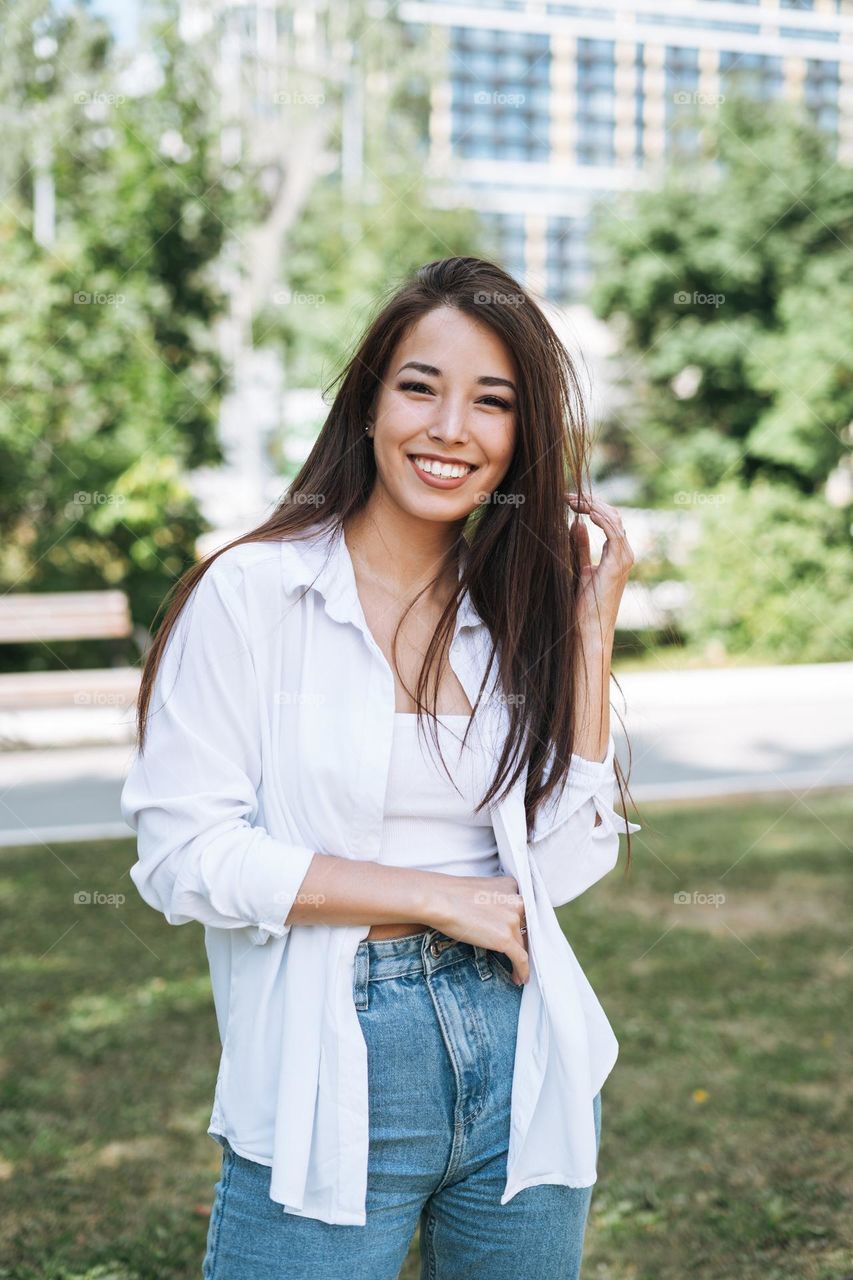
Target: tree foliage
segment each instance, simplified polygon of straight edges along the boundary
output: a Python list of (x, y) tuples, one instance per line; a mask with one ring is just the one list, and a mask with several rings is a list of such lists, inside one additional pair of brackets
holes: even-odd
[(360, 155), (353, 163), (357, 178), (345, 180), (349, 144), (340, 127), (331, 133), (329, 151), (344, 156), (344, 165), (314, 185), (306, 207), (288, 235), (271, 304), (256, 318), (255, 342), (272, 344), (282, 352), (289, 386), (322, 386), (340, 366), (383, 298), (417, 267), (438, 258), (487, 252), (492, 248), (476, 211), (440, 206), (426, 186), (424, 167), (428, 152), (429, 97), (432, 78), (446, 72), (446, 54), (431, 41), (430, 29), (403, 24), (390, 13), (387, 21), (377, 23), (370, 4), (364, 2), (352, 8), (353, 50), (363, 82), (357, 105), (342, 104), (341, 121), (351, 108), (360, 114)]
[(843, 512), (829, 506), (820, 494), (802, 495), (792, 487), (760, 477), (749, 486), (733, 481), (724, 484), (704, 511), (702, 536), (687, 568), (695, 597), (685, 625), (691, 641), (721, 643), (729, 654), (765, 657), (781, 662), (814, 662), (848, 660), (853, 648), (853, 558), (850, 553), (849, 523)]
[[(195, 556), (194, 543), (205, 524), (182, 477), (187, 469), (221, 460), (214, 426), (225, 379), (212, 328), (225, 303), (211, 271), (249, 199), (238, 176), (219, 161), (215, 103), (203, 47), (186, 46), (168, 21), (152, 33), (145, 84), (117, 64), (107, 29), (78, 6), (59, 13), (45, 0), (25, 0), (4, 11), (0, 85), (14, 127), (0, 163), (8, 194), (0, 219), (0, 500), (0, 575), (7, 590), (92, 590), (120, 582), (129, 590), (136, 615), (149, 617), (173, 580)], [(44, 182), (54, 190), (54, 238), (40, 235), (35, 210), (45, 197)]]
[(441, 257), (475, 252), (480, 236), (477, 216), (468, 212), (430, 209), (419, 181), (397, 176), (380, 181), (374, 199), (355, 199), (343, 191), (337, 176), (318, 184), (301, 219), (292, 231), (283, 263), (283, 282), (273, 295), (274, 303), (256, 319), (256, 341), (279, 345), (292, 386), (321, 386), (349, 352), (383, 296), (418, 266)]
[(599, 266), (590, 302), (601, 317), (612, 319), (621, 334), (633, 381), (624, 418), (632, 459), (643, 474), (647, 498), (667, 503), (676, 491), (712, 489), (725, 478), (749, 480), (764, 473), (807, 493), (820, 488), (849, 445), (853, 406), (853, 265), (849, 247), (853, 233), (853, 169), (834, 161), (832, 142), (792, 109), (734, 98), (723, 105), (714, 124), (705, 120), (705, 150), (670, 170), (659, 187), (617, 202), (602, 217), (595, 240)]

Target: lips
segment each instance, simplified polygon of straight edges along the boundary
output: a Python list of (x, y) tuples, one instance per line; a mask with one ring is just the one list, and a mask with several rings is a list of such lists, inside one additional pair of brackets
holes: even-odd
[(413, 462), (422, 470), (441, 478), (457, 478), (462, 475), (466, 475), (477, 469), (476, 465), (463, 460), (453, 461), (445, 461), (434, 458), (429, 455), (409, 455)]
[(415, 473), (422, 482), (432, 488), (453, 489), (460, 487), (477, 468), (474, 464), (460, 463), (441, 463), (424, 455), (407, 455)]

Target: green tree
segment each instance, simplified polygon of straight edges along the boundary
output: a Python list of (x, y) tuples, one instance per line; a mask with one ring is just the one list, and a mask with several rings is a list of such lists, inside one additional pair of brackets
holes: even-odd
[(718, 112), (716, 126), (704, 120), (704, 150), (669, 171), (660, 187), (620, 201), (602, 215), (595, 243), (599, 271), (589, 300), (598, 314), (615, 322), (634, 379), (623, 418), (631, 458), (643, 477), (647, 499), (668, 502), (678, 490), (711, 490), (724, 478), (750, 479), (764, 473), (810, 493), (820, 487), (849, 444), (849, 425), (853, 417), (853, 267), (849, 247), (853, 225), (853, 169), (833, 162), (832, 142), (793, 110), (734, 98)]
[(814, 662), (848, 660), (853, 649), (853, 558), (850, 554), (849, 523), (843, 512), (829, 506), (820, 495), (803, 495), (788, 485), (772, 483), (761, 476), (749, 487), (734, 481), (723, 484), (704, 512), (702, 535), (687, 568), (695, 596), (685, 623), (690, 641), (721, 643), (728, 653), (781, 662)]
[[(215, 94), (207, 68), (211, 61), (205, 47), (182, 44), (168, 20), (150, 35), (155, 72), (147, 88), (125, 88), (105, 28), (77, 7), (59, 14), (45, 0), (27, 0), (4, 11), (0, 79), (7, 113), (19, 122), (2, 159), (4, 185), (10, 190), (0, 224), (0, 374), (5, 392), (0, 403), (0, 531), (0, 576), (7, 591), (91, 589), (120, 582), (130, 590), (135, 615), (148, 621), (171, 582), (194, 557), (194, 541), (205, 525), (182, 476), (187, 469), (221, 460), (214, 426), (225, 379), (212, 328), (225, 303), (211, 270), (251, 201), (251, 189), (219, 160)], [(54, 236), (41, 239), (34, 211), (45, 194), (39, 183), (52, 185), (56, 211)]]
[(430, 209), (420, 184), (410, 176), (382, 179), (375, 200), (357, 199), (343, 191), (337, 177), (317, 184), (302, 216), (292, 231), (284, 258), (282, 286), (273, 294), (273, 303), (256, 320), (256, 340), (278, 345), (284, 356), (289, 382), (296, 386), (321, 385), (344, 354), (350, 351), (379, 299), (413, 269), (436, 258), (475, 252), (482, 239), (477, 216), (468, 211)]
[[(289, 228), (270, 301), (256, 316), (255, 341), (274, 345), (282, 354), (290, 386), (321, 386), (340, 365), (371, 316), (377, 303), (417, 266), (441, 257), (489, 252), (494, 248), (474, 210), (438, 207), (431, 198), (422, 172), (428, 151), (429, 94), (434, 76), (446, 73), (446, 55), (429, 29), (406, 26), (389, 13), (387, 21), (376, 22), (371, 4), (358, 3), (349, 10), (353, 70), (333, 127), (328, 142), (330, 154), (343, 156), (342, 167), (315, 183), (299, 218)], [(351, 116), (359, 122), (347, 138), (344, 126), (353, 126)], [(350, 156), (356, 135), (357, 160)], [(335, 85), (325, 87), (335, 96)], [(355, 85), (355, 97), (346, 97)]]

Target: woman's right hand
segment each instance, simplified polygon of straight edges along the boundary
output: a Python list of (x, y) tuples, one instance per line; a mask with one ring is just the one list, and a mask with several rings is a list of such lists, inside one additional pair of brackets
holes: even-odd
[(526, 945), (526, 936), (520, 932), (524, 922), (524, 904), (515, 879), (507, 875), (488, 876), (458, 876), (442, 874), (436, 890), (435, 908), (428, 923), (453, 939), (506, 954), (513, 966), (512, 976), (515, 983), (527, 982), (529, 978), (529, 960)]

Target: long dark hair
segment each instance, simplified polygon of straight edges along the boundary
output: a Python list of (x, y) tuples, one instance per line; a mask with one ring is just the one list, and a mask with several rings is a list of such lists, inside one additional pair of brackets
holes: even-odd
[[(525, 804), (529, 831), (539, 806), (565, 781), (576, 737), (575, 706), (576, 659), (583, 661), (576, 628), (575, 595), (580, 573), (567, 490), (587, 495), (589, 434), (583, 395), (574, 362), (533, 297), (497, 264), (471, 257), (439, 259), (422, 267), (384, 302), (354, 351), (326, 392), (339, 385), (328, 416), (308, 457), (267, 521), (190, 567), (174, 585), (169, 605), (145, 658), (137, 709), (138, 742), (142, 752), (154, 678), (171, 629), (198, 580), (221, 553), (241, 543), (276, 541), (317, 528), (339, 528), (368, 502), (376, 480), (375, 452), (365, 431), (395, 349), (418, 320), (437, 307), (451, 306), (491, 329), (503, 342), (517, 366), (516, 443), (510, 466), (499, 487), (469, 515), (432, 582), (440, 580), (465, 543), (467, 551), (458, 589), (445, 607), (426, 653), (414, 697), (420, 719), (427, 714), (434, 730), (438, 680), (453, 633), (459, 601), (466, 590), (489, 631), (509, 714), (509, 730), (492, 784), (478, 808), (512, 787), (527, 765)], [(623, 806), (628, 784), (617, 760), (616, 775)], [(433, 686), (432, 708), (427, 707), (424, 695)]]

